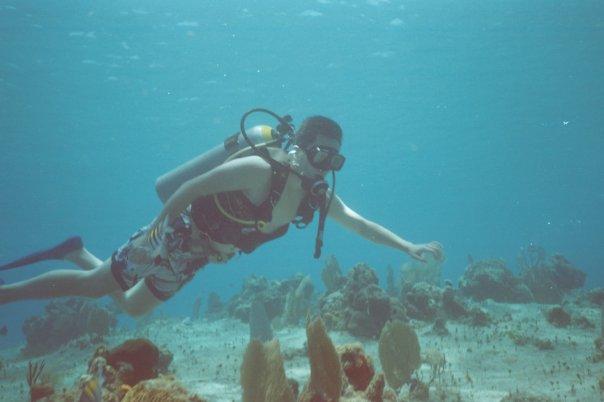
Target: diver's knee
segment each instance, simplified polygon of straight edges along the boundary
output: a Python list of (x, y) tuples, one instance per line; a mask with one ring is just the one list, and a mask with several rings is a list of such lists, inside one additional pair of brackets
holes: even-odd
[(116, 286), (117, 286), (111, 278), (105, 278), (99, 275), (99, 272), (91, 271), (87, 271), (83, 272), (78, 272), (77, 286), (81, 295), (93, 298), (100, 298), (116, 290)]

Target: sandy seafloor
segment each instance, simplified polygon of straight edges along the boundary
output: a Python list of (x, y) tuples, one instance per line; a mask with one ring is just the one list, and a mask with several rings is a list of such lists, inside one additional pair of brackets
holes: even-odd
[[(546, 395), (554, 400), (567, 401), (602, 401), (597, 380), (604, 375), (604, 363), (593, 363), (587, 359), (594, 351), (594, 339), (599, 335), (600, 311), (592, 308), (575, 308), (571, 310), (583, 315), (596, 324), (597, 329), (587, 330), (575, 327), (555, 328), (546, 321), (543, 312), (548, 306), (533, 304), (502, 304), (488, 301), (481, 304), (498, 323), (487, 327), (477, 328), (450, 321), (446, 324), (451, 334), (443, 337), (431, 333), (431, 325), (415, 321), (411, 321), (417, 331), (423, 352), (431, 348), (444, 352), (448, 363), (442, 377), (431, 386), (431, 400), (443, 400), (436, 397), (436, 386), (444, 390), (451, 400), (476, 401), (498, 401), (510, 392), (523, 391), (536, 395)], [(223, 319), (212, 322), (201, 320), (158, 318), (142, 324), (135, 330), (118, 329), (104, 340), (112, 348), (128, 338), (144, 336), (173, 353), (174, 358), (170, 368), (177, 378), (185, 387), (210, 401), (225, 402), (241, 400), (241, 389), (239, 385), (239, 369), (249, 337), (249, 326), (235, 319)], [(54, 353), (38, 358), (46, 360), (47, 370), (58, 384), (55, 389), (73, 386), (81, 374), (86, 372), (86, 365), (96, 346), (80, 350), (74, 341)], [(287, 376), (296, 379), (302, 387), (309, 377), (309, 366), (304, 347), (306, 337), (305, 328), (278, 328), (274, 334), (280, 341)], [(18, 359), (18, 348), (0, 351), (0, 357), (7, 367), (0, 374), (0, 401), (28, 401), (26, 378), (28, 360)], [(361, 341), (367, 354), (372, 357), (376, 370), (380, 370), (377, 341), (359, 340), (346, 333), (329, 331), (335, 345)], [(532, 345), (516, 346), (505, 333), (510, 330), (552, 341), (555, 349), (543, 351)], [(426, 381), (430, 376), (430, 368), (423, 363), (419, 374)]]

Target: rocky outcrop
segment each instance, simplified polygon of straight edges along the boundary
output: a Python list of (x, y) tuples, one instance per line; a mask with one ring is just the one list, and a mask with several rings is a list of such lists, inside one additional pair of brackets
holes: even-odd
[(43, 315), (30, 317), (24, 322), (22, 329), (26, 337), (27, 344), (21, 351), (24, 356), (29, 357), (38, 356), (55, 351), (59, 347), (77, 338), (88, 335), (93, 342), (100, 342), (103, 336), (108, 334), (111, 329), (115, 327), (117, 320), (115, 314), (109, 310), (94, 303), (80, 298), (72, 298), (65, 300), (54, 300), (47, 304)]
[(521, 267), (521, 279), (531, 291), (536, 302), (546, 304), (557, 304), (562, 302), (565, 295), (571, 291), (580, 288), (584, 286), (586, 275), (585, 273), (572, 265), (566, 258), (558, 254), (556, 254), (546, 259), (540, 260), (533, 265), (526, 265)]
[(479, 301), (490, 299), (498, 302), (511, 303), (528, 303), (533, 301), (533, 295), (526, 285), (509, 270), (501, 260), (482, 260), (470, 264), (466, 269), (459, 283), (459, 287), (462, 293), (467, 296)]
[(278, 316), (282, 315), (284, 311), (286, 298), (289, 292), (296, 290), (304, 278), (301, 274), (294, 277), (283, 281), (270, 281), (263, 277), (252, 276), (246, 279), (241, 292), (233, 297), (230, 301), (227, 308), (228, 314), (241, 320), (247, 323), (249, 319), (252, 300), (257, 300), (263, 304), (270, 321)]
[(387, 321), (393, 319), (406, 320), (405, 310), (400, 301), (387, 295), (385, 291), (378, 286), (378, 279), (374, 271), (368, 266), (364, 264), (358, 264), (350, 270), (343, 285), (335, 291), (330, 293), (326, 292), (319, 300), (319, 308), (328, 328), (348, 331), (353, 335), (368, 338), (376, 338)]

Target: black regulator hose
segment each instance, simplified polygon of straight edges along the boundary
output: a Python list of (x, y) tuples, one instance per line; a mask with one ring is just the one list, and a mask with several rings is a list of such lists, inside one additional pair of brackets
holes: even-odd
[(315, 244), (314, 258), (316, 259), (320, 258), (321, 254), (321, 249), (323, 245), (323, 236), (325, 223), (328, 212), (332, 202), (335, 195), (335, 190), (336, 182), (335, 173), (336, 172), (332, 171), (332, 190), (330, 195), (329, 200), (325, 206), (325, 204), (321, 206)]
[(291, 122), (292, 118), (289, 114), (282, 117), (267, 109), (263, 108), (254, 108), (243, 114), (240, 120), (240, 131), (243, 137), (251, 148), (254, 153), (266, 160), (272, 166), (274, 161), (270, 158), (270, 162), (264, 154), (259, 151), (253, 142), (249, 138), (245, 129), (245, 121), (251, 114), (260, 112), (268, 114), (275, 118), (280, 123), (277, 127), (277, 131), (282, 137), (286, 136), (290, 137), (293, 136), (294, 130)]

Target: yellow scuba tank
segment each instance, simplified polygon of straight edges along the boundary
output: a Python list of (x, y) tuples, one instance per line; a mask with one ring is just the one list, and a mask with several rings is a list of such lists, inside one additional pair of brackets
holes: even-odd
[[(223, 143), (173, 169), (157, 178), (155, 185), (156, 192), (164, 204), (174, 192), (185, 182), (193, 178), (205, 173), (228, 160), (238, 157), (252, 155), (252, 148), (241, 133), (241, 131), (225, 139)], [(281, 148), (283, 141), (283, 135), (278, 131), (266, 125), (259, 125), (245, 130), (248, 138), (256, 147), (270, 147)]]

